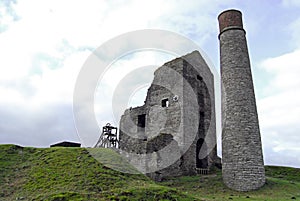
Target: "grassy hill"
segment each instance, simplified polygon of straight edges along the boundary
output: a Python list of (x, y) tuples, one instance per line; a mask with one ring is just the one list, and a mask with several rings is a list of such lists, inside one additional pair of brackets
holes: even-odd
[[(218, 169), (212, 175), (207, 175), (175, 178), (160, 183), (156, 183), (143, 175), (139, 174), (128, 174), (119, 172), (104, 166), (92, 157), (89, 151), (83, 148), (37, 148), (21, 147), (14, 145), (0, 145), (0, 200), (49, 200), (53, 201), (68, 200), (293, 200), (295, 199), (300, 200), (300, 169), (281, 167), (266, 167), (267, 181), (266, 185), (260, 190), (251, 192), (236, 192), (229, 189), (222, 184), (221, 173)], [(110, 160), (113, 158), (117, 165), (123, 159), (113, 151), (108, 149), (98, 149), (96, 154), (100, 154), (105, 155), (100, 160)], [(128, 165), (128, 169), (133, 168)]]

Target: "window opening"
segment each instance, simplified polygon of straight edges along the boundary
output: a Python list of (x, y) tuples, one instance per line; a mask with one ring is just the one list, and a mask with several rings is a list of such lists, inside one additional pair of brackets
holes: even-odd
[(146, 114), (141, 114), (143, 115), (138, 115), (138, 121), (137, 125), (138, 127), (138, 131), (145, 131), (146, 116)]
[(164, 99), (163, 99), (161, 103), (162, 105), (162, 107), (169, 107), (169, 102), (168, 98)]
[(197, 79), (200, 81), (204, 80), (203, 79), (201, 76), (197, 75)]

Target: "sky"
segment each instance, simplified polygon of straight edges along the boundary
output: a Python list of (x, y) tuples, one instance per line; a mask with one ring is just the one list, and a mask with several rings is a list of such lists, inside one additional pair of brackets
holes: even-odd
[[(64, 140), (80, 142), (81, 137), (77, 133), (73, 110), (73, 93), (77, 78), (88, 57), (100, 46), (111, 39), (125, 33), (143, 29), (156, 29), (174, 32), (192, 40), (206, 53), (215, 69), (219, 72), (219, 49), (217, 16), (224, 10), (233, 8), (241, 11), (247, 38), (256, 95), (265, 164), (300, 167), (300, 78), (300, 36), (300, 0), (226, 0), (218, 1), (204, 0), (148, 1), (134, 0), (122, 1), (118, 0), (110, 1), (93, 0), (81, 1), (35, 0), (0, 0), (0, 130), (0, 144), (16, 144), (24, 146), (47, 147), (51, 144)], [(117, 84), (141, 67), (150, 66), (144, 74), (135, 78), (143, 81), (130, 96), (126, 107), (142, 104), (155, 69), (175, 56), (162, 52), (148, 50), (127, 55), (112, 63), (99, 82), (95, 94), (95, 114), (100, 127), (109, 122), (117, 126), (120, 113), (111, 114), (111, 101), (115, 89), (121, 90), (121, 95), (127, 93), (126, 88)], [(89, 146), (93, 146), (93, 142), (97, 141), (98, 136), (92, 136)], [(218, 130), (218, 147), (220, 156), (220, 134)], [(103, 103), (103, 99), (109, 100)]]

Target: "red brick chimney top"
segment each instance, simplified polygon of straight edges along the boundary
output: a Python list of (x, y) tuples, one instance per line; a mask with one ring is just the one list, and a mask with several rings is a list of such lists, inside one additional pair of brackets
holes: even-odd
[(242, 29), (243, 31), (242, 14), (241, 12), (237, 10), (231, 9), (232, 10), (227, 10), (222, 12), (218, 17), (219, 23), (220, 34), (225, 31), (229, 29)]

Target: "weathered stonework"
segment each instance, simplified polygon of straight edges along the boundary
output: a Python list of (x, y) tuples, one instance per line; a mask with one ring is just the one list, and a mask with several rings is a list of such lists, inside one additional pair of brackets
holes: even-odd
[(263, 159), (261, 141), (256, 104), (249, 58), (247, 44), (245, 34), (242, 23), (242, 14), (236, 10), (229, 10), (219, 14), (220, 36), (219, 34), (220, 46), (221, 74), (222, 84), (222, 170), (224, 183), (231, 188), (240, 191), (248, 191), (257, 189), (264, 185), (265, 181), (265, 176)]
[[(187, 175), (195, 175), (199, 171), (207, 170), (214, 165), (221, 166), (220, 161), (216, 153), (216, 129), (214, 83), (214, 77), (206, 63), (198, 51), (194, 52), (168, 62), (156, 70), (154, 74), (154, 79), (149, 89), (143, 106), (127, 109), (121, 117), (119, 131), (119, 151), (133, 165), (141, 172), (158, 181), (168, 177)], [(265, 184), (265, 174), (259, 125), (249, 56), (241, 12), (236, 10), (227, 10), (218, 16), (220, 32), (219, 36), (220, 44), (220, 52), (222, 91), (222, 167), (223, 181), (228, 187), (238, 191), (249, 191), (257, 189)]]
[(197, 174), (197, 168), (208, 169), (216, 163), (220, 163), (216, 153), (216, 133), (215, 110), (214, 87), (214, 78), (209, 68), (199, 52), (195, 51), (194, 52), (166, 63), (155, 71), (154, 75), (154, 79), (147, 93), (145, 104), (139, 107), (127, 109), (124, 113), (120, 120), (119, 147), (133, 165), (146, 174), (157, 181), (170, 176), (193, 175)]

